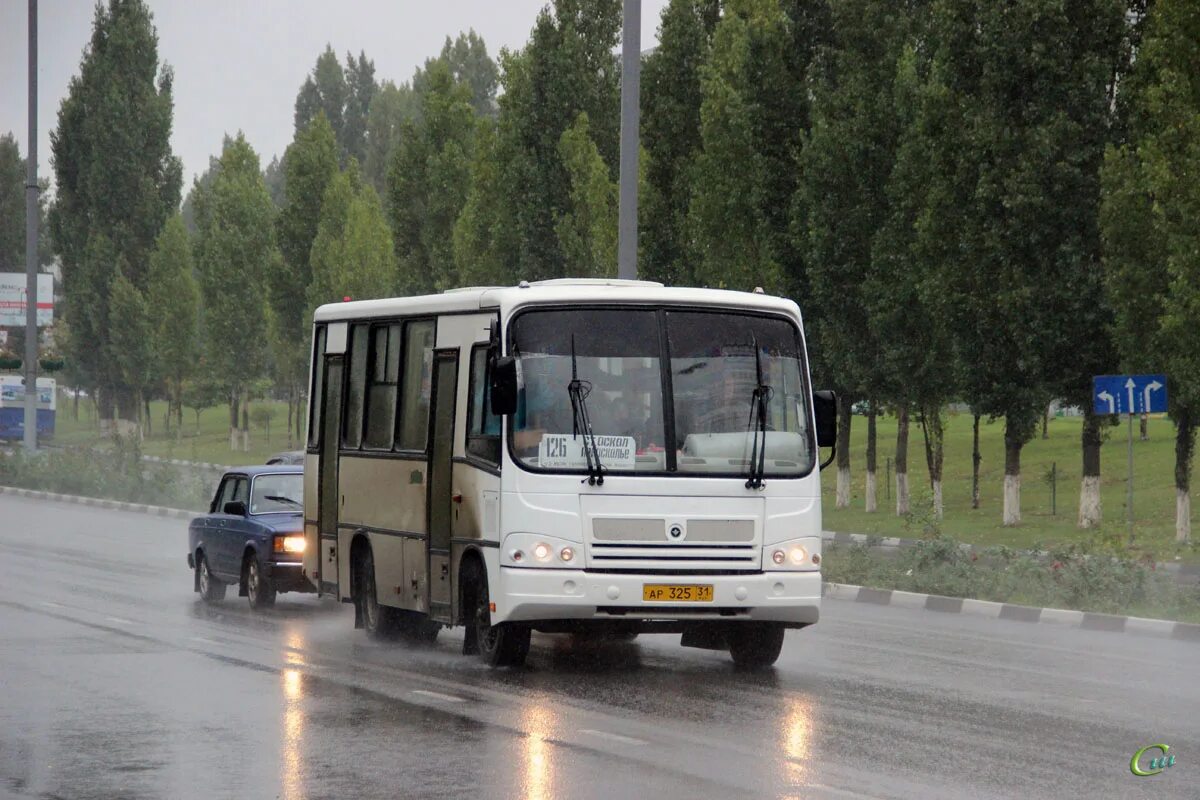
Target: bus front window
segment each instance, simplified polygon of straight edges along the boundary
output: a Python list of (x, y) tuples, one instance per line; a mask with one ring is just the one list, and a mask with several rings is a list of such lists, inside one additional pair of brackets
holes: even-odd
[[(581, 381), (601, 463), (605, 472), (673, 472), (733, 475), (747, 470), (754, 441), (753, 428), (766, 427), (766, 476), (806, 475), (813, 463), (800, 341), (797, 327), (786, 319), (731, 312), (668, 310), (663, 314), (651, 309), (574, 308), (569, 310), (541, 310), (522, 313), (512, 323), (511, 351), (519, 360), (518, 409), (512, 417), (511, 440), (513, 456), (531, 468), (561, 471), (585, 471), (588, 465), (587, 442), (568, 389), (574, 376)], [(751, 418), (752, 399), (760, 378), (769, 391), (765, 427)], [(664, 403), (663, 338), (659, 325), (665, 325), (673, 397)], [(669, 411), (675, 424), (668, 430)]]

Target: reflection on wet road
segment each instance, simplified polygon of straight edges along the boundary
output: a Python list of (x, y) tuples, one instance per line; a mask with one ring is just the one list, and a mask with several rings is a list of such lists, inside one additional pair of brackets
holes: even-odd
[[(821, 625), (789, 635), (777, 669), (761, 674), (737, 672), (723, 654), (679, 648), (678, 637), (643, 636), (630, 644), (537, 636), (527, 669), (493, 671), (459, 654), (461, 633), (449, 630), (432, 646), (373, 643), (353, 628), (349, 606), (286, 594), (270, 612), (254, 613), (233, 592), (219, 608), (198, 604), (184, 560), (185, 529), (181, 522), (0, 496), (0, 798), (385, 798), (407, 797), (554, 798), (715, 798), (1200, 797), (1200, 687), (1195, 679), (1200, 650), (1195, 644), (838, 602), (827, 603)], [(1178, 765), (1153, 778), (1133, 778), (1127, 765), (1134, 750), (1151, 742), (1170, 742)]]

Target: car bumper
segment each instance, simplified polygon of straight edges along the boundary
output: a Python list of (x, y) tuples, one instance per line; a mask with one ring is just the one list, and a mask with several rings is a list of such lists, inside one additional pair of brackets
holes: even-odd
[[(565, 570), (500, 567), (501, 592), (497, 596), (496, 621), (531, 622), (558, 620), (674, 620), (771, 621), (800, 626), (818, 622), (822, 588), (821, 572), (769, 572), (733, 575), (655, 575), (596, 573), (583, 570)], [(670, 603), (643, 600), (643, 584), (713, 585), (712, 602)]]
[(303, 574), (302, 562), (266, 562), (264, 571), (277, 592), (312, 592), (316, 589)]

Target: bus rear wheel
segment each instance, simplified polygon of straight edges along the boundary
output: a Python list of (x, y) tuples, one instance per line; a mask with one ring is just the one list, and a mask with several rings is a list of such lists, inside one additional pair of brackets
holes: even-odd
[(759, 669), (772, 666), (777, 660), (781, 652), (785, 631), (783, 625), (776, 623), (743, 623), (734, 626), (728, 631), (727, 638), (731, 658), (737, 666), (750, 669)]
[(382, 605), (378, 602), (372, 549), (368, 545), (359, 552), (355, 569), (356, 583), (354, 598), (362, 625), (369, 638), (377, 640), (391, 639), (395, 637), (399, 627), (399, 610)]
[(477, 565), (471, 569), (471, 594), (474, 599), (472, 614), (468, 622), (472, 629), (468, 635), (473, 641), (474, 647), (485, 663), (493, 667), (506, 666), (521, 666), (525, 661), (530, 647), (531, 631), (529, 627), (507, 623), (491, 624), (490, 600), (486, 573)]

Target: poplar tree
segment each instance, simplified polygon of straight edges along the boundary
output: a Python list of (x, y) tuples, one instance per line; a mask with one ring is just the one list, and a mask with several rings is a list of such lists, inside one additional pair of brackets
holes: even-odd
[(200, 295), (194, 272), (191, 243), (181, 217), (177, 214), (168, 219), (157, 239), (155, 249), (151, 255), (149, 283), (146, 297), (150, 339), (153, 345), (154, 373), (166, 385), (168, 404), (168, 418), (175, 417), (178, 433), (182, 428), (183, 398), (185, 383), (195, 375), (197, 363), (202, 352), (199, 325)]

